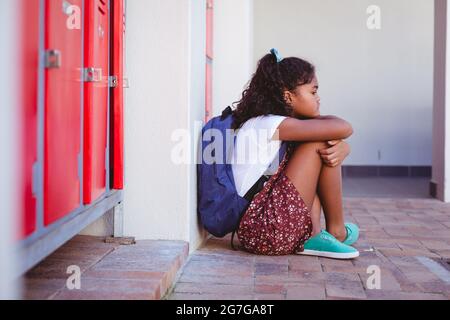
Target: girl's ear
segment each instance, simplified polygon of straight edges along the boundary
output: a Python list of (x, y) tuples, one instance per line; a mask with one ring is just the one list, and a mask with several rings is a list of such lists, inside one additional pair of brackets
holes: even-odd
[(291, 92), (286, 90), (283, 95), (284, 95), (284, 99), (287, 104), (291, 104), (292, 102), (292, 94)]

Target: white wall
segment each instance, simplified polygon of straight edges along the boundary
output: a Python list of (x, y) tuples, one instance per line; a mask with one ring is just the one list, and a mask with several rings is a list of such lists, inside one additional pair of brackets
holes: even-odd
[(189, 72), (190, 80), (190, 92), (188, 120), (189, 131), (193, 139), (187, 144), (191, 152), (191, 163), (187, 167), (189, 173), (188, 190), (189, 243), (191, 252), (201, 245), (206, 238), (207, 234), (201, 225), (197, 215), (197, 168), (195, 158), (198, 153), (201, 130), (204, 123), (205, 113), (205, 99), (206, 81), (205, 77), (206, 67), (206, 0), (192, 0), (190, 8), (190, 31), (189, 35), (190, 39), (190, 68)]
[(450, 202), (450, 18), (450, 5), (447, 0), (445, 0), (446, 4), (446, 22), (447, 20), (446, 29), (446, 39), (445, 43), (446, 49), (446, 58), (445, 89), (445, 103), (444, 107), (445, 113), (445, 147), (444, 160), (445, 164), (444, 183), (444, 196), (443, 201)]
[(214, 115), (220, 114), (222, 110), (236, 101), (240, 100), (241, 95), (253, 72), (253, 0), (214, 0), (214, 44), (213, 48), (214, 52), (213, 67), (213, 111)]
[[(15, 60), (17, 56), (16, 37), (19, 26), (14, 26), (18, 21), (17, 16), (17, 0), (1, 0), (0, 5), (0, 38), (3, 44), (9, 44), (0, 50), (0, 69), (9, 76), (0, 78), (0, 95), (1, 99), (0, 118), (0, 149), (2, 153), (0, 160), (0, 194), (2, 198), (0, 203), (0, 299), (17, 299), (19, 292), (18, 283), (13, 281), (15, 272), (16, 258), (13, 242), (14, 230), (18, 230), (17, 225), (20, 222), (13, 219), (20, 216), (20, 209), (18, 205), (19, 186), (17, 182), (18, 170), (17, 165), (20, 161), (18, 151), (14, 142), (20, 141), (18, 123), (19, 109), (16, 98), (17, 80), (17, 72), (15, 68), (19, 62)], [(12, 34), (10, 30), (17, 30)]]
[(449, 148), (445, 146), (449, 140), (446, 136), (446, 130), (448, 130), (448, 125), (446, 125), (446, 103), (449, 101), (446, 98), (446, 83), (446, 78), (450, 74), (447, 70), (450, 66), (446, 65), (447, 55), (450, 52), (448, 48), (450, 41), (447, 40), (450, 35), (446, 30), (450, 27), (447, 25), (447, 15), (446, 0), (435, 0), (435, 18), (434, 51), (434, 93), (433, 102), (434, 106), (433, 111), (433, 161), (432, 182), (436, 188), (436, 197), (442, 200), (446, 197), (445, 193), (446, 185), (445, 175), (447, 171), (445, 158)]
[[(126, 51), (126, 67), (130, 85), (125, 94), (125, 176), (124, 207), (124, 236), (134, 236), (138, 239), (161, 239), (190, 241), (191, 251), (203, 239), (196, 225), (197, 221), (195, 208), (196, 194), (195, 167), (194, 163), (178, 165), (172, 162), (171, 153), (177, 143), (172, 141), (172, 134), (178, 130), (193, 131), (195, 119), (200, 121), (204, 116), (205, 49), (199, 42), (205, 40), (205, 6), (204, 1), (154, 0), (133, 0), (127, 2)], [(185, 141), (193, 160), (193, 143)], [(203, 14), (202, 22), (196, 21)]]
[(108, 237), (114, 235), (114, 219), (113, 208), (107, 212), (101, 217), (80, 232), (79, 235), (83, 235), (103, 237)]
[[(335, 114), (351, 122), (355, 133), (349, 140), (353, 152), (346, 161), (346, 165), (431, 165), (432, 151), (433, 39), (433, 1), (413, 0), (322, 0), (318, 1), (300, 0), (264, 0), (254, 2), (254, 63), (273, 47), (277, 47), (283, 56), (298, 56), (309, 60), (316, 65), (321, 88), (319, 92), (322, 99), (322, 114)], [(368, 15), (365, 10), (373, 3), (381, 7), (381, 30), (369, 30), (366, 26)]]

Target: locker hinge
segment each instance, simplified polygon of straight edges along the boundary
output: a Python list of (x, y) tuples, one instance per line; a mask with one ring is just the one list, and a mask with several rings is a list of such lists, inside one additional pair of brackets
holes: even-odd
[(123, 15), (123, 31), (124, 35), (126, 33), (127, 17), (127, 7), (128, 1), (126, 0), (124, 0)]
[(82, 157), (81, 151), (80, 154), (79, 152), (77, 156), (78, 166), (77, 171), (78, 177), (80, 180), (81, 182), (82, 172), (83, 165), (82, 160), (83, 160)]
[(117, 76), (109, 76), (109, 87), (112, 88), (116, 88), (118, 85), (118, 80)]
[(105, 148), (105, 172), (107, 167), (108, 168), (109, 163), (110, 165), (109, 158), (109, 148)]
[(33, 195), (37, 195), (39, 189), (38, 185), (39, 187), (39, 164), (38, 162), (34, 162), (32, 168), (32, 193)]
[(45, 68), (49, 69), (53, 69), (60, 68), (61, 66), (61, 53), (59, 50), (55, 50), (51, 49), (52, 50), (47, 50), (45, 51), (44, 60), (44, 64)]
[(97, 68), (89, 67), (83, 69), (83, 81), (86, 82), (101, 82), (102, 80), (102, 70), (101, 68)]
[[(109, 87), (112, 88), (117, 88), (119, 85), (118, 77), (116, 76), (111, 76), (107, 79), (109, 79)], [(122, 80), (123, 84), (123, 88), (129, 88), (129, 82), (128, 78), (123, 78)]]
[[(107, 148), (109, 147), (105, 148), (105, 181), (111, 177), (108, 174), (108, 165), (110, 164), (109, 157), (109, 148)], [(108, 186), (108, 184), (105, 185)]]

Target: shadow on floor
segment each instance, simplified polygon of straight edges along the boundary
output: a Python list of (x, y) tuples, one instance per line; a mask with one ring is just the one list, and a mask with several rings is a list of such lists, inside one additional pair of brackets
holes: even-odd
[(392, 177), (394, 178), (386, 177), (353, 177), (351, 178), (343, 178), (343, 193), (344, 197), (354, 197), (377, 198), (418, 198), (433, 199), (429, 194), (429, 186), (430, 178)]

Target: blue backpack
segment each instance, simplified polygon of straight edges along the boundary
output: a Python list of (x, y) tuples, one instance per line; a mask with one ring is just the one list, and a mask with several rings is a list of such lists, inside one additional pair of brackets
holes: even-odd
[[(261, 190), (264, 184), (270, 177), (264, 174), (248, 192), (243, 198), (237, 192), (232, 171), (231, 158), (233, 150), (236, 140), (236, 136), (231, 129), (233, 121), (233, 116), (231, 107), (227, 107), (223, 112), (221, 116), (210, 119), (202, 129), (201, 150), (201, 162), (197, 165), (198, 209), (198, 215), (203, 226), (208, 232), (217, 237), (221, 238), (230, 233), (234, 232), (231, 243), (233, 247), (234, 234), (239, 224), (242, 217), (249, 205), (255, 194)], [(279, 159), (282, 159), (286, 150), (286, 143), (282, 143), (279, 154)]]

